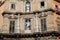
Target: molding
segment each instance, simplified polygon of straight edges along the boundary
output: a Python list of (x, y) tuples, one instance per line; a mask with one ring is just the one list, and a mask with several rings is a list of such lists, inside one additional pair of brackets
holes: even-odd
[(4, 16), (4, 14), (12, 14), (19, 15), (17, 14), (23, 15), (30, 14), (34, 14), (38, 13), (38, 14), (43, 12), (47, 12), (50, 11), (55, 12), (55, 10), (51, 9), (47, 9), (45, 10), (39, 11), (27, 12), (14, 12), (16, 13), (12, 12), (4, 12), (3, 11), (2, 16)]

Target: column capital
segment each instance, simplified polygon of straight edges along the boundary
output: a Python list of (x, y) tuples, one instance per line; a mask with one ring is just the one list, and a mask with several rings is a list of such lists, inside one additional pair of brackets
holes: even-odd
[(43, 12), (39, 14), (39, 17), (46, 17), (47, 15), (47, 14)]
[(20, 18), (21, 16), (21, 14), (16, 15)]
[(38, 18), (39, 14), (37, 13), (36, 12), (35, 17), (37, 16)]

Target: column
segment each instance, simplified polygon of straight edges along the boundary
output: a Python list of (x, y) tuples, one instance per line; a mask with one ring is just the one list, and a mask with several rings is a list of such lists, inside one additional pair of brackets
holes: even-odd
[(18, 14), (18, 22), (17, 33), (21, 32), (20, 31), (20, 14)]
[(38, 32), (38, 13), (36, 13), (36, 32)]

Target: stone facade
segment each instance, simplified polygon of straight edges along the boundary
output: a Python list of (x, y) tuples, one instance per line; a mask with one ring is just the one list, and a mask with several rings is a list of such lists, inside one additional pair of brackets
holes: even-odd
[[(55, 16), (56, 12), (54, 12), (56, 8), (56, 5), (59, 5), (59, 3), (55, 2), (54, 0), (6, 0), (5, 4), (4, 4), (4, 11), (2, 12), (2, 16), (3, 16), (3, 26), (0, 28), (1, 29), (1, 33), (7, 33), (7, 34), (16, 34), (17, 32), (19, 34), (21, 33), (21, 34), (33, 34), (33, 33), (40, 32), (41, 33), (51, 32), (51, 31), (58, 31), (58, 27), (57, 27), (58, 25), (57, 25), (57, 20), (59, 20), (58, 18), (56, 21), (54, 16)], [(48, 37), (41, 37), (41, 38), (40, 37), (34, 38), (32, 37), (32, 38), (4, 38), (4, 40), (58, 40), (58, 37), (56, 37), (54, 36), (53, 38), (52, 36), (48, 36)], [(29, 12), (26, 12), (26, 5), (28, 3), (29, 5), (27, 5), (28, 7), (30, 7), (30, 11)], [(59, 17), (60, 18), (58, 15), (56, 18)], [(55, 5), (55, 3), (58, 3)], [(27, 8), (27, 11), (29, 8)], [(60, 6), (57, 6), (60, 7)], [(56, 24), (56, 27), (55, 24)], [(26, 2), (28, 2), (26, 3)], [(30, 3), (30, 4), (29, 3)], [(54, 4), (53, 3), (54, 3)]]
[[(44, 17), (40, 17), (40, 15), (48, 15), (46, 16), (47, 31), (53, 30), (53, 27), (54, 27), (54, 22), (53, 22), (54, 21), (53, 15), (54, 15), (54, 12), (51, 11), (44, 12), (44, 10), (47, 10), (49, 9), (52, 8), (52, 0), (49, 1), (49, 0), (48, 1), (47, 0), (39, 0), (38, 1), (37, 0), (35, 1), (35, 0), (30, 0), (31, 1), (31, 11), (30, 12), (25, 12), (25, 6), (26, 4), (25, 3), (26, 0), (13, 0), (12, 2), (11, 0), (6, 1), (5, 6), (6, 7), (4, 12), (6, 12), (6, 14), (3, 14), (3, 25), (4, 25), (4, 27), (6, 27), (6, 29), (3, 29), (4, 31), (3, 32), (5, 33), (5, 32), (7, 33), (8, 32), (9, 32), (9, 21), (10, 20), (9, 17), (12, 17), (13, 14), (13, 17), (15, 18), (16, 17), (16, 19), (14, 19), (15, 20), (15, 23), (16, 25), (15, 25), (15, 29), (17, 29), (18, 26), (18, 15), (15, 15), (15, 14), (21, 13), (19, 14), (20, 15), (19, 17), (21, 17), (19, 18), (20, 19), (20, 24), (19, 24), (21, 28), (20, 29), (21, 32), (24, 32), (24, 18), (30, 17), (32, 21), (33, 24), (32, 25), (33, 27), (32, 27), (32, 30), (34, 32), (36, 31), (36, 27), (37, 25), (36, 25), (36, 14), (37, 14), (38, 18), (37, 20), (38, 20), (38, 27), (40, 28), (38, 30), (39, 30), (39, 32), (41, 32), (41, 23), (40, 20), (41, 18), (44, 18)], [(15, 9), (11, 9), (11, 4), (15, 4), (16, 6), (15, 6)], [(44, 6), (41, 8), (41, 2), (43, 1), (44, 2)], [(41, 11), (41, 13), (38, 13), (38, 12), (34, 13), (35, 11)], [(51, 27), (50, 30), (49, 30), (49, 27)], [(15, 30), (15, 33), (17, 30)], [(50, 4), (50, 6), (48, 6)], [(49, 2), (51, 2), (49, 3)], [(19, 6), (19, 5), (21, 5)], [(50, 19), (50, 18), (52, 18)], [(11, 19), (11, 20), (13, 20)], [(47, 20), (49, 20), (47, 21)], [(33, 30), (33, 29), (35, 29)], [(5, 30), (7, 30), (5, 31)], [(6, 32), (6, 31), (8, 31)], [(38, 4), (38, 5), (37, 5)], [(22, 15), (21, 15), (22, 14)], [(22, 25), (21, 25), (22, 24)], [(23, 28), (22, 28), (23, 27)]]

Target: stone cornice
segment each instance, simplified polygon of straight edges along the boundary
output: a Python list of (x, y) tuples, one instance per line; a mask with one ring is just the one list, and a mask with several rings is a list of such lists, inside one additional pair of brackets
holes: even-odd
[(16, 13), (12, 12), (4, 12), (3, 11), (2, 16), (5, 14), (12, 14), (19, 15), (17, 14), (23, 15), (30, 14), (34, 14), (38, 13), (39, 15), (39, 13), (51, 11), (54, 12), (54, 10), (52, 9), (47, 9), (45, 10), (39, 11), (27, 12), (14, 12)]

